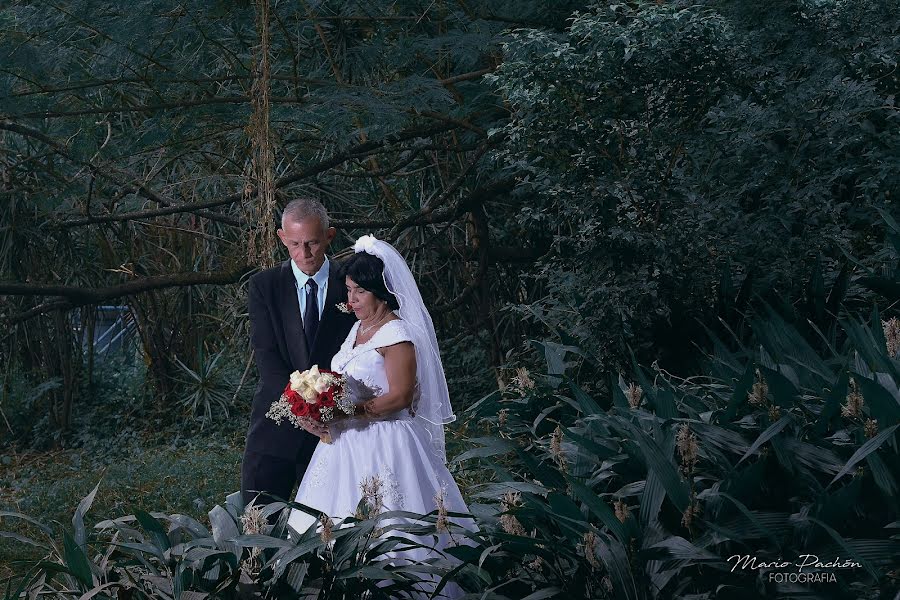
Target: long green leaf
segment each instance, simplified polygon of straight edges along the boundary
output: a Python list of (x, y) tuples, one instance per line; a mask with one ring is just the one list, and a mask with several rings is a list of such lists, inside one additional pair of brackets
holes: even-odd
[(93, 586), (93, 577), (89, 561), (85, 552), (75, 541), (73, 537), (65, 530), (63, 533), (64, 557), (65, 563), (70, 573), (86, 586)]
[(165, 530), (160, 522), (145, 511), (137, 510), (135, 516), (140, 524), (150, 535), (151, 539), (156, 546), (163, 552), (170, 549), (171, 545)]
[(555, 587), (550, 587), (535, 591), (529, 595), (524, 597), (522, 600), (545, 600), (543, 599), (554, 597), (562, 593), (562, 589)]
[(726, 408), (722, 415), (722, 421), (726, 422), (730, 422), (735, 416), (739, 407), (743, 404), (747, 402), (747, 396), (755, 380), (755, 365), (749, 361), (742, 376), (735, 386)]
[(53, 530), (49, 527), (29, 516), (21, 513), (9, 511), (0, 511), (0, 519), (5, 517), (10, 518), (21, 519), (37, 527), (44, 533), (49, 536), (53, 536)]
[(585, 416), (601, 414), (604, 412), (601, 406), (588, 394), (581, 389), (575, 381), (568, 377), (563, 377), (581, 407), (582, 411)]
[(78, 545), (84, 547), (86, 543), (86, 533), (83, 518), (90, 508), (97, 493), (100, 483), (98, 482), (91, 492), (79, 502), (72, 519), (74, 531), (74, 539)]
[(779, 433), (791, 422), (791, 417), (786, 414), (760, 434), (760, 435), (753, 443), (748, 450), (738, 462), (739, 464), (752, 455), (766, 442)]
[(809, 520), (823, 528), (842, 549), (858, 562), (877, 580), (881, 578), (881, 574), (865, 557), (861, 556), (854, 547), (850, 544), (835, 530), (825, 523), (813, 517), (809, 517)]
[(574, 494), (587, 506), (589, 510), (599, 518), (603, 524), (607, 526), (616, 538), (624, 544), (628, 542), (628, 538), (626, 530), (623, 523), (617, 518), (613, 510), (598, 496), (588, 487), (579, 481), (569, 478), (568, 482), (571, 487)]
[(689, 505), (689, 491), (686, 483), (681, 477), (671, 457), (667, 457), (657, 443), (636, 426), (623, 419), (618, 419), (618, 423), (628, 431), (632, 440), (637, 444), (641, 451), (641, 456), (636, 457), (646, 462), (648, 468), (656, 473), (669, 498), (682, 513)]
[(829, 484), (829, 486), (833, 484), (852, 469), (858, 463), (871, 453), (878, 449), (886, 440), (890, 438), (900, 425), (896, 424), (880, 432), (861, 446), (851, 457), (841, 470), (837, 474)]
[(42, 543), (36, 541), (28, 537), (14, 532), (4, 531), (0, 531), (0, 537), (16, 540), (16, 541), (44, 549), (48, 549), (48, 546)]
[(597, 457), (601, 459), (610, 458), (618, 453), (616, 449), (605, 446), (602, 442), (595, 441), (574, 432), (567, 427), (562, 429), (564, 435), (586, 450), (593, 453)]

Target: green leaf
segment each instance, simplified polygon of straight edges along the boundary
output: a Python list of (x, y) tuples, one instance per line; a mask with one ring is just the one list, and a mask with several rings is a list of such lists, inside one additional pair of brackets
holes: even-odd
[(742, 515), (748, 519), (759, 534), (768, 538), (774, 548), (779, 546), (778, 539), (775, 533), (759, 518), (755, 512), (751, 510), (736, 498), (729, 494), (722, 492), (718, 492), (718, 494), (732, 502), (736, 508), (740, 511)]
[(864, 568), (878, 581), (881, 577), (881, 573), (864, 557), (836, 531), (824, 522), (812, 517), (808, 517), (810, 521), (818, 525), (824, 529), (840, 547), (856, 561), (863, 565)]
[(305, 562), (299, 564), (295, 563), (290, 564), (287, 570), (287, 574), (284, 579), (284, 581), (295, 593), (299, 594), (302, 588), (302, 586), (309, 569), (309, 564)]
[(890, 469), (882, 458), (876, 453), (871, 453), (865, 458), (871, 470), (874, 479), (879, 488), (891, 497), (895, 496), (897, 492), (897, 483), (892, 474)]
[(79, 546), (84, 547), (86, 543), (86, 533), (83, 518), (90, 508), (93, 502), (99, 487), (100, 483), (98, 482), (91, 492), (79, 502), (72, 519), (74, 534), (74, 539)]
[(861, 446), (851, 457), (829, 484), (829, 486), (833, 484), (843, 476), (851, 471), (855, 465), (879, 448), (884, 442), (890, 438), (900, 425), (896, 424), (880, 432)]
[(9, 518), (21, 519), (35, 526), (48, 536), (53, 536), (53, 531), (49, 527), (30, 517), (21, 513), (9, 511), (0, 511), (0, 518), (4, 517)]
[(64, 559), (66, 566), (71, 574), (77, 578), (84, 586), (93, 586), (93, 577), (89, 560), (84, 550), (79, 546), (68, 532), (63, 531)]
[(671, 458), (666, 456), (658, 444), (637, 427), (619, 418), (618, 422), (629, 431), (631, 439), (640, 446), (641, 454), (638, 458), (644, 461), (649, 469), (655, 472), (670, 499), (680, 511), (684, 511), (689, 503), (689, 491), (686, 483), (682, 478)]
[(545, 487), (540, 485), (528, 482), (511, 481), (505, 482), (490, 483), (478, 485), (473, 489), (478, 491), (470, 495), (475, 498), (488, 498), (495, 499), (510, 491), (517, 491), (525, 493), (529, 493), (541, 496), (546, 496), (549, 490)]
[(603, 414), (605, 412), (600, 405), (589, 395), (580, 388), (575, 381), (567, 377), (563, 377), (582, 409), (584, 416)]
[(135, 516), (142, 527), (148, 532), (153, 543), (157, 547), (163, 552), (167, 550), (171, 547), (166, 531), (158, 520), (145, 511), (141, 510), (136, 510)]
[(483, 458), (507, 453), (518, 448), (512, 442), (497, 438), (478, 438), (469, 441), (486, 445), (469, 450), (461, 454), (454, 458), (451, 464), (459, 463), (472, 458)]
[(529, 595), (524, 597), (522, 600), (542, 600), (548, 598), (554, 597), (562, 593), (562, 589), (555, 587), (550, 587), (535, 591)]
[(6, 538), (10, 539), (33, 546), (44, 549), (49, 549), (49, 547), (42, 543), (36, 541), (28, 537), (14, 532), (4, 531), (0, 531), (0, 537)]
[(764, 367), (759, 367), (769, 387), (769, 391), (773, 399), (774, 403), (788, 410), (797, 403), (798, 391), (794, 383), (780, 371), (771, 369)]
[(755, 381), (755, 365), (749, 361), (743, 375), (736, 385), (725, 410), (722, 415), (722, 421), (729, 422), (736, 416), (738, 408), (743, 404), (747, 402), (747, 397)]
[(721, 557), (695, 545), (680, 536), (671, 536), (648, 547), (652, 549), (661, 549), (665, 551), (665, 556), (680, 560), (687, 560), (691, 562), (710, 563), (725, 563)]
[(516, 448), (516, 453), (522, 463), (540, 483), (549, 488), (559, 488), (565, 485), (564, 475), (557, 469), (538, 462), (529, 454), (524, 450), (520, 448)]
[(209, 515), (213, 538), (219, 548), (231, 552), (239, 561), (240, 557), (240, 549), (231, 541), (240, 534), (239, 530), (233, 518), (226, 509), (217, 504), (213, 509), (209, 511)]
[(616, 538), (624, 544), (628, 542), (628, 536), (624, 525), (615, 515), (614, 511), (598, 496), (587, 486), (573, 479), (569, 479), (568, 482), (575, 496), (583, 502), (593, 514), (599, 518), (603, 524), (607, 526)]
[(653, 522), (658, 520), (658, 515), (664, 499), (665, 499), (665, 488), (655, 471), (649, 470), (643, 492), (641, 496), (640, 517), (641, 524), (646, 527)]
[(261, 534), (247, 534), (236, 536), (233, 540), (237, 546), (246, 547), (269, 548), (293, 548), (296, 544), (292, 541)]
[(657, 416), (663, 419), (670, 419), (675, 418), (677, 414), (675, 402), (675, 396), (671, 390), (665, 388), (661, 388), (657, 390), (654, 402), (654, 406)]
[(623, 376), (610, 373), (610, 388), (612, 395), (612, 405), (623, 410), (624, 413), (630, 410), (630, 406), (624, 392), (627, 388)]
[(564, 374), (566, 367), (565, 358), (567, 353), (571, 352), (580, 355), (580, 351), (577, 347), (564, 345), (549, 341), (542, 341), (531, 340), (532, 344), (543, 351), (547, 365), (547, 373), (552, 376), (559, 376)]
[(116, 586), (122, 586), (122, 583), (115, 581), (101, 585), (97, 586), (90, 590), (86, 593), (84, 595), (80, 596), (78, 600), (89, 600), (93, 598), (99, 594), (103, 591), (111, 587)]
[(818, 436), (822, 436), (827, 431), (829, 423), (839, 414), (839, 410), (842, 403), (846, 399), (849, 383), (849, 374), (846, 369), (842, 369), (841, 375), (826, 397), (823, 407), (815, 426), (815, 431)]
[(592, 453), (598, 458), (603, 459), (610, 458), (618, 453), (618, 450), (602, 445), (602, 442), (598, 442), (581, 435), (575, 433), (569, 428), (562, 429), (564, 435), (586, 450)]
[(787, 425), (791, 423), (791, 418), (786, 414), (760, 434), (743, 456), (738, 462), (739, 464), (752, 455), (767, 441), (782, 431)]
[(601, 531), (598, 535), (598, 552), (602, 561), (608, 572), (613, 585), (613, 597), (628, 600), (641, 598), (637, 591), (627, 554), (623, 545), (614, 540), (607, 538)]
[(896, 386), (895, 381), (885, 373), (875, 373), (879, 381), (874, 381), (865, 377), (856, 377), (855, 379), (864, 397), (865, 402), (871, 415), (880, 423), (895, 423), (900, 422), (900, 404), (894, 394), (885, 386)]

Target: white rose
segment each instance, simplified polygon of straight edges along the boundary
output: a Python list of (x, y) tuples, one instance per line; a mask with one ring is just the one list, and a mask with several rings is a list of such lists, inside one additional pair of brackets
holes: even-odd
[(317, 393), (322, 393), (326, 391), (330, 386), (329, 378), (325, 375), (320, 376), (313, 385)]
[(299, 371), (295, 371), (290, 374), (290, 386), (292, 391), (299, 392), (303, 381), (303, 376)]
[(314, 387), (307, 382), (303, 382), (301, 389), (298, 392), (304, 400), (308, 403), (313, 404), (317, 404), (317, 393)]
[(319, 393), (313, 385), (311, 385), (307, 388), (308, 396), (304, 397), (306, 401), (310, 404), (317, 404), (318, 400)]

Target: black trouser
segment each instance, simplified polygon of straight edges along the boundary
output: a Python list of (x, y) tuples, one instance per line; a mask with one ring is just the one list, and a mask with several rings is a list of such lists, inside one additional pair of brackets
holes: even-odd
[(294, 487), (302, 478), (307, 468), (318, 441), (314, 436), (310, 443), (302, 443), (297, 458), (293, 460), (252, 451), (245, 450), (242, 463), (241, 484), (242, 497), (245, 505), (259, 496), (255, 503), (257, 506), (270, 503), (276, 498), (288, 501), (293, 500)]

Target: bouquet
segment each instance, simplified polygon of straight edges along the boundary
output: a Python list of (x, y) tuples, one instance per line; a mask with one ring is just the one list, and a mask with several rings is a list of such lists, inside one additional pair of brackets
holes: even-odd
[[(341, 414), (353, 415), (355, 408), (346, 378), (338, 373), (328, 370), (321, 370), (315, 365), (304, 372), (294, 371), (290, 376), (290, 380), (279, 399), (273, 402), (266, 416), (279, 424), (284, 420), (291, 422), (296, 428), (301, 426), (300, 418), (308, 418), (322, 424), (330, 423)], [(323, 442), (332, 443), (329, 434), (320, 438)]]

